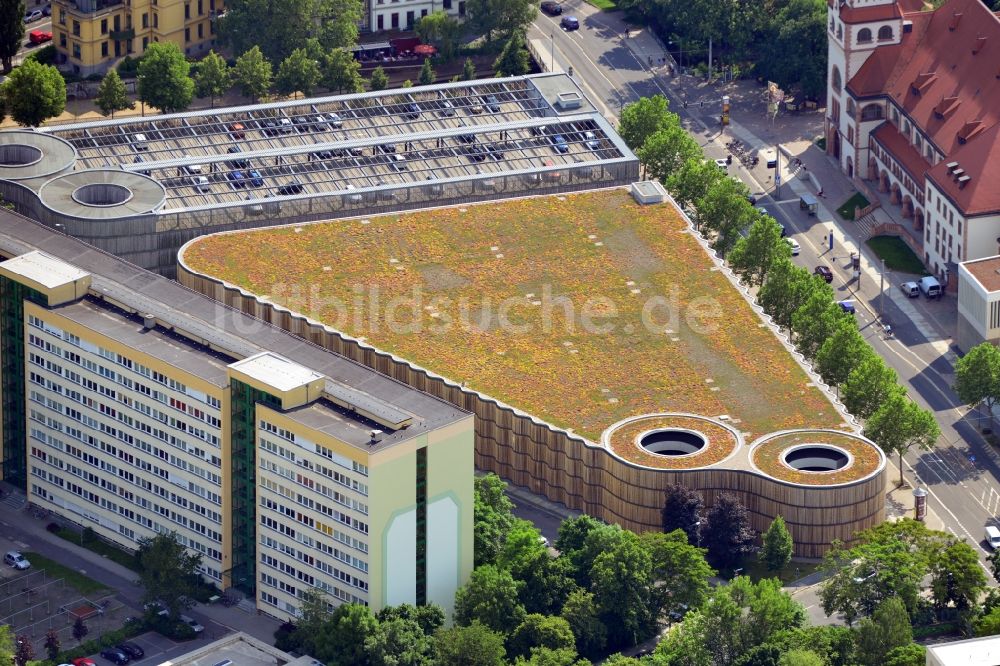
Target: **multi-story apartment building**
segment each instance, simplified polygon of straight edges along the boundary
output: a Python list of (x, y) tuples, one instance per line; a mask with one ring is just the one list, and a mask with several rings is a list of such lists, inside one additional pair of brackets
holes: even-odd
[(931, 12), (918, 0), (829, 0), (828, 15), (829, 66), (826, 129), (827, 152), (838, 160), (847, 176), (870, 180), (898, 206), (903, 217), (913, 220), (910, 240), (929, 269), (955, 289), (959, 262), (995, 255), (1000, 249), (1000, 148), (1000, 19), (979, 0), (949, 0)]
[[(169, 281), (92, 250), (72, 265), (46, 253), (10, 251), (21, 227), (37, 234), (30, 222), (7, 214), (0, 240), (0, 280), (3, 304), (0, 334), (4, 479), (24, 487), (31, 502), (95, 531), (98, 536), (130, 550), (155, 533), (175, 532), (183, 544), (202, 555), (202, 574), (221, 588), (235, 587), (255, 599), (259, 610), (282, 618), (296, 615), (303, 592), (314, 587), (328, 592), (331, 604), (355, 602), (374, 606), (434, 602), (450, 610), (456, 590), (472, 569), (473, 415), (191, 292)], [(58, 245), (76, 259), (86, 245), (60, 236)]]
[(443, 11), (455, 17), (464, 17), (466, 13), (466, 0), (364, 0), (363, 16), (360, 27), (362, 31), (370, 31), (374, 32), (412, 30), (415, 24), (420, 18), (436, 11)]
[(141, 55), (150, 42), (173, 41), (189, 56), (203, 56), (215, 43), (215, 19), (223, 9), (223, 0), (53, 0), (52, 12), (53, 40), (62, 63), (72, 64), (74, 72), (81, 75), (101, 73), (115, 65), (126, 55)]

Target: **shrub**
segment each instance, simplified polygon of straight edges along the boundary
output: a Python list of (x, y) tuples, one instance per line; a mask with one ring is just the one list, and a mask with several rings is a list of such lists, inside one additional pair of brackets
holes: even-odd
[(28, 55), (27, 58), (36, 60), (41, 64), (54, 64), (56, 56), (56, 49), (53, 43), (48, 45), (37, 50)]
[(134, 78), (137, 73), (139, 63), (139, 59), (126, 55), (118, 66), (119, 75), (123, 78)]

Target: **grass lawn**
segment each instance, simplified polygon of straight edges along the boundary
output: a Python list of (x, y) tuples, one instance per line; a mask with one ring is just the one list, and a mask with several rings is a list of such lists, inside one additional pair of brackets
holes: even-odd
[(839, 426), (842, 419), (688, 231), (684, 220), (669, 205), (639, 206), (623, 188), (571, 195), (542, 197), (204, 237), (185, 250), (184, 261), (191, 270), (212, 275), (283, 304), (421, 366), (597, 442), (603, 429), (628, 416), (657, 412), (683, 412), (709, 416), (729, 415), (749, 437), (788, 428)]
[(115, 547), (110, 544), (95, 537), (88, 540), (82, 541), (80, 533), (67, 528), (61, 528), (54, 534), (70, 542), (88, 549), (130, 569), (134, 571), (139, 571), (135, 558), (132, 554)]
[(613, 11), (617, 9), (617, 6), (614, 0), (585, 0), (590, 4), (601, 10), (606, 11)]
[(898, 237), (888, 236), (878, 236), (870, 239), (866, 242), (879, 258), (884, 259), (886, 267), (894, 271), (919, 275), (928, 275), (922, 263), (905, 242)]
[(845, 220), (854, 220), (854, 212), (856, 208), (864, 208), (870, 204), (866, 197), (859, 192), (855, 192), (846, 202), (836, 209), (838, 214)]
[(764, 579), (777, 577), (781, 580), (783, 585), (787, 585), (818, 570), (822, 563), (818, 561), (811, 562), (793, 560), (780, 571), (770, 571), (762, 561), (755, 558), (744, 563), (744, 571), (740, 574), (750, 577), (754, 582)]
[(80, 594), (94, 596), (110, 591), (107, 587), (92, 579), (74, 570), (34, 552), (23, 552), (24, 556), (31, 562), (32, 568), (44, 570), (53, 579), (63, 578), (66, 583), (75, 588)]

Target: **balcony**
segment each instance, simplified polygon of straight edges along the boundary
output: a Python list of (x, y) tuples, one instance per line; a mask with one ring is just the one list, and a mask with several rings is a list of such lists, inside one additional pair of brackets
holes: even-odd
[(109, 34), (110, 39), (117, 41), (130, 41), (134, 39), (135, 35), (135, 30), (131, 28), (123, 30), (111, 31)]
[(108, 14), (117, 10), (124, 5), (124, 0), (55, 0), (54, 4), (58, 7), (65, 9), (70, 14), (90, 19), (103, 14)]

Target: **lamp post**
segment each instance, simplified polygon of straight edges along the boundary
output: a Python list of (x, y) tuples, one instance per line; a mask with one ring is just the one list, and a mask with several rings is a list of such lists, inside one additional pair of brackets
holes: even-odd
[[(678, 42), (678, 63), (677, 61), (678, 66), (681, 71), (683, 70), (683, 52), (682, 45)], [(672, 47), (674, 45), (673, 41), (668, 41), (668, 45)]]
[(689, 529), (693, 528), (695, 536), (696, 544), (695, 542), (696, 547), (700, 547), (700, 529), (701, 521), (699, 520), (692, 524)]
[(550, 71), (554, 71), (554, 33), (550, 33), (550, 42), (551, 46), (550, 53)]

